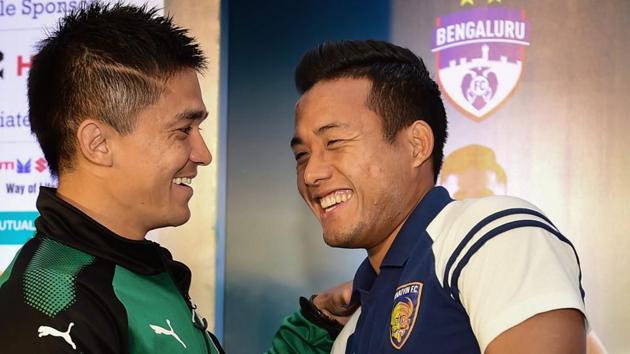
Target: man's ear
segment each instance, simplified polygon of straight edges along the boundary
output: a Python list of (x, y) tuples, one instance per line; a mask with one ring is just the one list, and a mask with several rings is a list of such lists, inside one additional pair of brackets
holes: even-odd
[(428, 123), (422, 120), (416, 120), (406, 129), (408, 138), (412, 148), (414, 168), (421, 165), (426, 161), (430, 159), (433, 150), (434, 142), (434, 138), (432, 130)]
[(110, 126), (103, 122), (92, 119), (86, 119), (78, 127), (77, 132), (78, 146), (83, 158), (98, 166), (111, 167), (113, 164), (113, 159), (111, 145), (110, 147), (113, 130)]

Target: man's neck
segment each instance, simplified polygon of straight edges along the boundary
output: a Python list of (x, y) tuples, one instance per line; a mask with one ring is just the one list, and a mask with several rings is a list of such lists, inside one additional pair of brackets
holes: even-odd
[(399, 222), (389, 235), (381, 242), (375, 246), (367, 249), (368, 254), (368, 258), (372, 267), (376, 273), (380, 273), (380, 267), (384, 259), (396, 238), (402, 227), (406, 222), (409, 217), (425, 196), (435, 185), (431, 184), (420, 188), (416, 194), (417, 196), (409, 205), (406, 209), (403, 219)]
[(376, 273), (380, 273), (380, 267), (384, 259), (395, 239), (398, 233), (408, 218), (406, 217), (392, 232), (389, 236), (385, 238), (382, 242), (371, 248), (367, 250), (368, 254), (368, 258), (372, 267)]
[(91, 218), (111, 231), (122, 237), (133, 240), (143, 240), (147, 231), (139, 228), (134, 228), (135, 223), (131, 220), (127, 220), (124, 210), (117, 206), (102, 188), (104, 184), (100, 183), (98, 176), (85, 176), (79, 173), (72, 172), (60, 176), (57, 192), (58, 197), (77, 208)]

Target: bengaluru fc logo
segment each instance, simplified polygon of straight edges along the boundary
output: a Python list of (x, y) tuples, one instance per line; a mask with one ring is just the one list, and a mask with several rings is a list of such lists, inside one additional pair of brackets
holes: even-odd
[(525, 20), (525, 11), (499, 7), (483, 7), (456, 12), (436, 19), (436, 27), (433, 33), (433, 51), (436, 55), (436, 61), (438, 81), (442, 90), (453, 104), (471, 118), (479, 122), (483, 120), (510, 96), (520, 79), (524, 56), (524, 48), (529, 45), (529, 25)]

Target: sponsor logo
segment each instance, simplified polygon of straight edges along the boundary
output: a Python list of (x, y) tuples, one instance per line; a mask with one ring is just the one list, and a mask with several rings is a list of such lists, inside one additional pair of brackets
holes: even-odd
[(30, 159), (25, 162), (23, 162), (18, 159), (16, 160), (17, 166), (17, 173), (20, 174), (26, 174), (31, 172), (31, 159)]
[(33, 236), (36, 230), (34, 221), (39, 216), (38, 212), (0, 212), (0, 245), (20, 245), (24, 243)]
[[(0, 171), (4, 170), (9, 171), (16, 171), (17, 174), (28, 174), (32, 172), (32, 157), (27, 160), (23, 160), (17, 159), (14, 161), (0, 161)], [(35, 168), (40, 174), (47, 170), (48, 166), (47, 162), (44, 157), (39, 157), (35, 162)]]
[[(478, 122), (484, 120), (503, 103), (507, 100), (519, 81), (522, 74), (525, 48), (530, 45), (529, 40), (530, 27), (523, 10), (497, 6), (469, 7), (475, 5), (473, 0), (463, 0), (459, 3), (464, 9), (447, 15), (438, 17), (433, 34), (432, 50), (435, 54), (438, 83), (450, 102), (468, 117)], [(487, 4), (500, 3), (500, 0), (488, 0)]]
[(33, 56), (29, 56), (26, 60), (23, 55), (19, 55), (17, 58), (17, 76), (19, 77), (23, 76), (26, 72), (28, 70), (29, 70), (32, 64), (32, 60)]
[(64, 333), (54, 328), (47, 326), (39, 326), (38, 331), (38, 337), (40, 338), (46, 336), (60, 337), (65, 341), (76, 351), (76, 346), (71, 337), (70, 332), (75, 323), (71, 322), (68, 327), (68, 328)]
[(410, 335), (414, 327), (417, 317), (423, 285), (421, 282), (412, 282), (400, 286), (396, 289), (390, 323), (390, 341), (394, 348), (399, 349), (403, 347)]
[[(18, 77), (24, 76), (31, 67), (32, 63), (33, 55), (25, 56), (19, 54), (16, 58), (15, 65), (16, 73)], [(5, 69), (3, 65), (2, 65), (5, 61), (5, 57), (4, 53), (0, 50), (0, 79), (4, 79)]]
[(170, 320), (166, 319), (166, 322), (169, 328), (169, 330), (159, 326), (150, 324), (149, 327), (157, 334), (161, 334), (169, 336), (171, 336), (175, 339), (185, 348), (187, 348), (186, 345), (179, 337), (172, 328)]
[(42, 157), (41, 157), (35, 161), (36, 165), (35, 169), (39, 172), (41, 173), (45, 171), (48, 167), (47, 161)]

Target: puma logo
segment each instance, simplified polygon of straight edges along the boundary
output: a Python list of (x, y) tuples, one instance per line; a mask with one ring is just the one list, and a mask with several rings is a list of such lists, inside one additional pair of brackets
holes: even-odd
[(63, 338), (69, 345), (71, 345), (74, 350), (76, 350), (76, 346), (72, 339), (70, 335), (71, 328), (75, 325), (71, 321), (66, 332), (62, 332), (54, 328), (47, 326), (40, 326), (38, 329), (38, 337), (50, 336), (59, 337)]
[(179, 337), (175, 332), (172, 327), (170, 322), (168, 319), (166, 320), (168, 327), (169, 325), (170, 330), (166, 330), (165, 328), (155, 325), (149, 325), (152, 330), (157, 334), (162, 334), (174, 337), (184, 348), (187, 348), (186, 345)]

